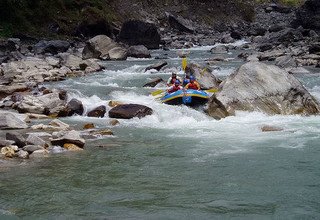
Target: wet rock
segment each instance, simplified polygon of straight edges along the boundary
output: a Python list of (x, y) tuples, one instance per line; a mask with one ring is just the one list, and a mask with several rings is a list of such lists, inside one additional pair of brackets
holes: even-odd
[(159, 83), (165, 81), (162, 79), (163, 78), (157, 77), (153, 79), (149, 82), (142, 86), (145, 87), (154, 87)]
[(316, 54), (320, 55), (320, 43), (315, 43), (311, 45), (310, 45), (309, 49), (309, 53), (312, 54)]
[(258, 57), (260, 61), (264, 61), (268, 60), (269, 61), (273, 61), (277, 58), (281, 56), (284, 56), (285, 55), (285, 51), (281, 50), (272, 50), (274, 51), (269, 51), (262, 54)]
[(151, 56), (150, 51), (143, 45), (135, 45), (137, 46), (132, 46), (128, 48), (127, 53), (128, 57), (143, 58), (150, 58)]
[(74, 130), (73, 130), (66, 132), (63, 136), (55, 139), (53, 139), (51, 141), (52, 145), (57, 145), (62, 146), (67, 143), (75, 144), (76, 145), (82, 148), (83, 148), (85, 144), (85, 140), (84, 139), (80, 137), (80, 133)]
[(116, 107), (116, 106), (124, 104), (125, 103), (123, 103), (119, 101), (117, 101), (111, 100), (110, 102), (109, 100), (108, 106), (111, 107)]
[(28, 125), (14, 114), (7, 112), (8, 113), (2, 112), (0, 112), (0, 129), (21, 129), (28, 128)]
[(57, 154), (55, 153), (62, 153), (66, 151), (67, 150), (60, 146), (52, 146), (46, 149), (50, 152), (49, 153)]
[(87, 123), (89, 124), (85, 124), (83, 127), (83, 129), (91, 129), (95, 128), (95, 125), (92, 123)]
[(231, 115), (223, 104), (217, 99), (215, 95), (212, 95), (209, 100), (208, 102), (208, 106), (206, 110), (206, 113), (210, 116), (217, 120), (219, 120), (226, 117)]
[(153, 113), (153, 110), (150, 108), (146, 106), (137, 104), (122, 104), (124, 105), (120, 105), (113, 108), (109, 111), (109, 117), (112, 118), (117, 118), (130, 119), (134, 117), (142, 118)]
[(293, 68), (289, 70), (288, 69), (289, 74), (295, 74), (293, 75), (298, 74), (309, 74), (310, 72), (310, 71), (302, 67), (296, 67), (298, 68)]
[(261, 131), (264, 132), (281, 131), (283, 131), (283, 128), (278, 127), (274, 126), (265, 125), (261, 127)]
[(147, 23), (142, 21), (134, 20), (129, 20), (131, 21), (124, 22), (121, 28), (119, 35), (119, 40), (131, 46), (134, 45), (143, 45), (149, 49), (159, 49), (160, 39), (161, 41), (160, 35), (155, 24)]
[(22, 134), (17, 132), (11, 131), (13, 132), (10, 132), (6, 133), (6, 139), (9, 140), (13, 141), (15, 145), (16, 145), (20, 148), (24, 147), (26, 144), (26, 140)]
[(228, 53), (228, 48), (224, 45), (219, 45), (214, 47), (209, 51), (214, 54), (217, 53)]
[(47, 115), (41, 114), (27, 113), (25, 114), (31, 119), (48, 119), (49, 117)]
[(69, 143), (65, 143), (63, 146), (63, 148), (68, 150), (69, 151), (83, 151), (83, 149), (74, 144)]
[(196, 79), (196, 81), (200, 84), (201, 88), (202, 89), (218, 88), (219, 84), (216, 78), (212, 73), (211, 69), (204, 67), (202, 67), (196, 64), (191, 63), (187, 65), (187, 67), (190, 71), (191, 75), (193, 75)]
[(90, 134), (95, 135), (102, 136), (106, 136), (113, 135), (113, 132), (109, 129), (104, 129), (100, 130), (96, 130), (90, 131)]
[(147, 71), (153, 69), (158, 70), (156, 71), (160, 71), (162, 67), (166, 66), (168, 63), (166, 61), (163, 61), (159, 62), (155, 64), (149, 66), (144, 70)]
[(260, 111), (269, 114), (294, 114), (311, 115), (319, 113), (320, 107), (316, 100), (303, 86), (298, 80), (279, 67), (258, 62), (250, 62), (243, 65), (234, 73), (227, 78), (222, 84), (222, 90), (217, 94), (217, 98), (226, 108), (231, 107), (236, 110), (251, 111)]
[(57, 119), (52, 120), (49, 124), (49, 125), (59, 128), (61, 130), (66, 130), (70, 128), (71, 127), (67, 124)]
[(106, 112), (106, 107), (102, 105), (98, 107), (87, 113), (87, 116), (90, 117), (104, 117), (104, 116)]
[(75, 114), (82, 115), (84, 111), (84, 108), (82, 102), (74, 98), (72, 99), (71, 99), (63, 110), (58, 113), (58, 117), (64, 117), (71, 116)]
[(234, 40), (230, 35), (231, 34), (228, 34), (224, 35), (221, 39), (221, 43), (227, 44), (235, 42), (235, 38)]
[(120, 122), (118, 120), (114, 119), (112, 120), (110, 120), (109, 124), (113, 126), (118, 125), (116, 124), (120, 124)]
[(59, 56), (62, 60), (61, 62), (63, 66), (64, 66), (70, 69), (71, 70), (80, 70), (81, 68), (81, 64), (85, 63), (84, 62), (81, 58), (72, 54), (66, 53), (60, 53)]

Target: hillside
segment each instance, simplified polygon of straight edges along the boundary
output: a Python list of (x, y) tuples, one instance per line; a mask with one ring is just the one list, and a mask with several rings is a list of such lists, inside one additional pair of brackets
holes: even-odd
[(253, 4), (251, 0), (217, 0), (213, 1), (207, 0), (168, 0), (164, 1), (154, 0), (141, 0), (137, 1), (131, 0), (49, 0), (45, 1), (29, 0), (2, 0), (0, 3), (0, 35), (3, 36), (25, 35), (37, 37), (60, 38), (78, 37), (85, 38), (101, 33), (111, 36), (117, 33), (123, 21), (131, 19), (137, 19), (154, 22), (159, 27), (166, 26), (165, 21), (165, 12), (173, 13), (187, 18), (198, 24), (205, 25), (219, 25), (241, 20), (250, 21), (254, 20), (254, 15)]

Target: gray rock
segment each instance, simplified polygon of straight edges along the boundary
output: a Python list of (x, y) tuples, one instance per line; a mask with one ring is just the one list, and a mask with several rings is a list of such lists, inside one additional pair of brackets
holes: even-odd
[(104, 117), (104, 116), (106, 112), (106, 107), (102, 105), (98, 107), (87, 113), (87, 116), (90, 117)]
[(84, 139), (80, 137), (80, 133), (74, 130), (71, 130), (63, 135), (62, 137), (54, 139), (51, 140), (52, 145), (55, 145), (62, 146), (66, 143), (74, 144), (82, 148), (83, 148), (85, 144), (85, 140)]
[(50, 152), (45, 149), (39, 149), (41, 150), (37, 150), (33, 152), (33, 153), (29, 155), (29, 158), (40, 158), (47, 157), (49, 153)]
[(307, 115), (318, 114), (320, 109), (319, 105), (315, 98), (308, 92), (298, 80), (279, 67), (258, 62), (250, 62), (243, 65), (234, 73), (227, 78), (222, 84), (222, 90), (217, 95), (217, 99), (223, 103), (226, 108), (230, 107), (236, 110), (253, 111), (260, 111), (269, 114), (298, 114)]
[(282, 68), (296, 67), (297, 66), (295, 60), (291, 57), (293, 56), (287, 55), (286, 56), (282, 56), (278, 57), (275, 59), (276, 63), (276, 65)]
[(185, 19), (180, 16), (175, 16), (170, 13), (166, 12), (166, 15), (168, 19), (168, 21), (171, 27), (179, 31), (184, 32), (193, 33), (195, 32), (195, 28), (192, 26), (192, 22), (189, 20)]
[(231, 115), (223, 104), (217, 99), (215, 95), (212, 95), (209, 100), (208, 103), (208, 108), (206, 109), (206, 113), (210, 116), (217, 120), (219, 120), (226, 117)]
[(27, 145), (23, 147), (23, 150), (26, 151), (31, 154), (32, 153), (35, 151), (39, 150), (43, 150), (45, 148), (39, 145)]
[(125, 48), (121, 47), (117, 46), (119, 47), (115, 47), (110, 50), (109, 51), (108, 56), (110, 60), (126, 60), (127, 58), (127, 50)]
[(38, 145), (43, 147), (47, 147), (49, 145), (46, 142), (35, 133), (31, 134), (30, 134), (26, 140), (27, 144), (34, 145)]
[(51, 53), (52, 54), (57, 54), (60, 52), (65, 52), (69, 49), (70, 45), (70, 43), (66, 41), (59, 40), (55, 40), (47, 41), (43, 40), (39, 42), (34, 46), (34, 48), (35, 52), (39, 54)]
[(96, 58), (100, 58), (104, 59), (109, 57), (109, 51), (113, 48), (118, 46), (118, 44), (112, 40), (112, 39), (105, 35), (98, 35), (88, 40), (82, 54), (83, 59)]
[(142, 86), (145, 87), (154, 87), (161, 82), (165, 82), (164, 81), (162, 78), (158, 77), (157, 77), (153, 79), (149, 82)]
[(150, 52), (145, 46), (141, 45), (135, 45), (137, 46), (132, 46), (128, 48), (127, 53), (128, 57), (145, 58), (150, 58), (151, 56)]
[(71, 99), (67, 105), (63, 110), (59, 112), (58, 117), (64, 117), (71, 116), (75, 114), (82, 115), (84, 111), (84, 108), (82, 102), (74, 98), (72, 99)]
[(144, 70), (147, 71), (153, 69), (158, 70), (156, 71), (160, 71), (160, 69), (168, 64), (166, 61), (161, 61), (157, 63), (149, 66)]
[(212, 72), (209, 68), (205, 67), (202, 67), (196, 64), (191, 63), (189, 64), (188, 64), (186, 69), (188, 69), (192, 75), (196, 78), (196, 81), (200, 84), (201, 88), (202, 89), (218, 88), (219, 84), (216, 78), (212, 73)]
[(17, 157), (21, 159), (29, 159), (29, 153), (28, 152), (23, 150), (19, 150), (16, 154)]
[(109, 111), (109, 117), (112, 118), (117, 118), (130, 119), (136, 117), (140, 118), (144, 117), (153, 113), (153, 110), (150, 108), (146, 106), (137, 104), (122, 104), (124, 105), (119, 105), (113, 108)]
[(13, 132), (10, 132), (6, 133), (6, 139), (9, 140), (14, 141), (14, 144), (18, 146), (20, 148), (24, 147), (26, 144), (26, 140), (23, 135), (17, 132), (11, 131)]
[(18, 118), (13, 114), (9, 113), (6, 113), (0, 112), (0, 129), (21, 129), (28, 128), (28, 126), (25, 122)]
[(12, 140), (0, 139), (0, 148), (3, 147), (7, 146), (12, 145), (16, 142)]
[(295, 74), (293, 75), (298, 74), (310, 74), (310, 71), (302, 67), (296, 67), (298, 68), (293, 68), (288, 70), (288, 72), (291, 74)]
[(219, 45), (214, 47), (209, 51), (214, 54), (217, 53), (221, 54), (222, 53), (228, 53), (228, 49), (227, 46), (223, 45)]

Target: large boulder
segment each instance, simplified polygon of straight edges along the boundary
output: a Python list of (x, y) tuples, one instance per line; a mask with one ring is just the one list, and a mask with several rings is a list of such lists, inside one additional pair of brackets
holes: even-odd
[(153, 113), (153, 110), (150, 108), (146, 106), (137, 104), (122, 104), (124, 105), (119, 105), (111, 109), (108, 114), (110, 118), (115, 118), (130, 119), (134, 117), (142, 118)]
[(166, 15), (168, 19), (168, 23), (170, 24), (171, 28), (175, 29), (182, 32), (193, 33), (195, 32), (195, 28), (192, 25), (191, 21), (188, 20), (183, 18), (180, 16), (174, 16), (173, 14), (166, 12)]
[(86, 42), (86, 45), (83, 50), (82, 55), (83, 59), (95, 58), (108, 59), (109, 59), (109, 51), (114, 48), (119, 46), (118, 45), (118, 44), (112, 40), (112, 39), (105, 35), (98, 35), (90, 39)]
[(0, 129), (23, 129), (28, 128), (28, 125), (14, 114), (7, 112), (0, 112)]
[(296, 19), (294, 23), (297, 25), (295, 26), (303, 26), (304, 28), (316, 30), (316, 31), (320, 32), (320, 1), (318, 0), (307, 0), (302, 7), (297, 10), (296, 13)]
[(14, 142), (14, 144), (20, 148), (24, 147), (26, 144), (26, 140), (22, 134), (17, 132), (11, 131), (13, 132), (10, 132), (6, 133), (6, 139)]
[(144, 58), (149, 58), (151, 57), (150, 52), (144, 45), (137, 45), (133, 46), (130, 46), (128, 49), (127, 54), (129, 57)]
[[(217, 99), (227, 108), (232, 108), (236, 110), (253, 111), (260, 111), (269, 114), (298, 114), (307, 115), (318, 114), (320, 110), (320, 107), (317, 101), (303, 86), (295, 77), (289, 74), (284, 70), (274, 65), (269, 65), (258, 62), (248, 62), (240, 67), (222, 83), (222, 90), (217, 95)], [(209, 110), (211, 107), (209, 104)]]
[(23, 97), (23, 99), (15, 104), (17, 109), (20, 113), (27, 113), (45, 114), (47, 115), (57, 113), (61, 111), (64, 107), (65, 101), (60, 99), (59, 93), (58, 92), (54, 92), (44, 95), (40, 96), (36, 96), (28, 95)]
[(221, 102), (217, 99), (215, 95), (212, 95), (209, 100), (208, 103), (209, 108), (206, 109), (206, 113), (210, 116), (216, 119), (217, 120), (219, 120), (228, 116), (232, 115)]
[(34, 47), (35, 52), (39, 54), (49, 53), (54, 54), (60, 53), (61, 52), (65, 52), (69, 49), (70, 45), (70, 43), (66, 41), (58, 40), (53, 40), (49, 41), (41, 40), (43, 41), (39, 41)]
[(159, 47), (160, 42), (161, 38), (156, 26), (154, 24), (136, 20), (131, 20), (126, 22), (122, 25), (122, 27), (119, 36), (119, 40), (131, 46), (134, 45), (143, 45), (147, 47), (149, 49), (158, 49)]
[(127, 50), (125, 48), (118, 46), (120, 47), (115, 47), (110, 50), (108, 54), (109, 55), (109, 59), (112, 60), (126, 60), (127, 58)]
[(71, 116), (75, 114), (82, 115), (84, 111), (84, 108), (82, 102), (74, 98), (72, 99), (71, 99), (63, 110), (59, 112), (58, 117), (62, 117)]
[(196, 81), (200, 84), (201, 88), (202, 89), (218, 88), (219, 84), (216, 78), (212, 73), (212, 71), (208, 68), (199, 66), (199, 65), (193, 63), (189, 63), (191, 64), (188, 64), (186, 70), (188, 70), (192, 76), (193, 75), (196, 79)]

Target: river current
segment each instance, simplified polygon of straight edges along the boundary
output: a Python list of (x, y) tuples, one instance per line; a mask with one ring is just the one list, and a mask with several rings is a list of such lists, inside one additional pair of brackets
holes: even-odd
[[(320, 116), (303, 117), (299, 116), (270, 116), (257, 112), (238, 112), (233, 116), (217, 121), (207, 116), (199, 109), (194, 109), (184, 106), (171, 106), (162, 104), (149, 94), (155, 89), (141, 87), (157, 75), (166, 80), (175, 69), (182, 77), (181, 60), (174, 51), (153, 51), (152, 56), (162, 56), (167, 53), (168, 67), (161, 72), (143, 70), (148, 66), (159, 61), (154, 59), (130, 59), (126, 61), (110, 61), (102, 63), (107, 67), (104, 71), (79, 78), (71, 78), (63, 82), (46, 84), (49, 87), (61, 87), (70, 93), (69, 99), (76, 98), (82, 101), (86, 112), (100, 105), (107, 105), (109, 100), (147, 105), (154, 110), (154, 114), (141, 119), (119, 120), (120, 124), (114, 127), (110, 126), (107, 114), (104, 118), (92, 118), (81, 116), (72, 116), (61, 120), (79, 129), (86, 123), (92, 122), (99, 128), (111, 128), (115, 135), (88, 141), (84, 152), (53, 154), (48, 158), (25, 161), (18, 166), (0, 170), (0, 219), (178, 219), (320, 219), (320, 213), (320, 134)], [(297, 76), (298, 78), (316, 98), (320, 101), (320, 73), (315, 71), (314, 74)], [(219, 63), (214, 75), (224, 78), (243, 62), (235, 57), (238, 52), (234, 51), (228, 54), (229, 62)], [(213, 56), (206, 47), (190, 49), (189, 62), (204, 63), (205, 59)], [(261, 126), (268, 125), (284, 128), (281, 132), (261, 132)]]

